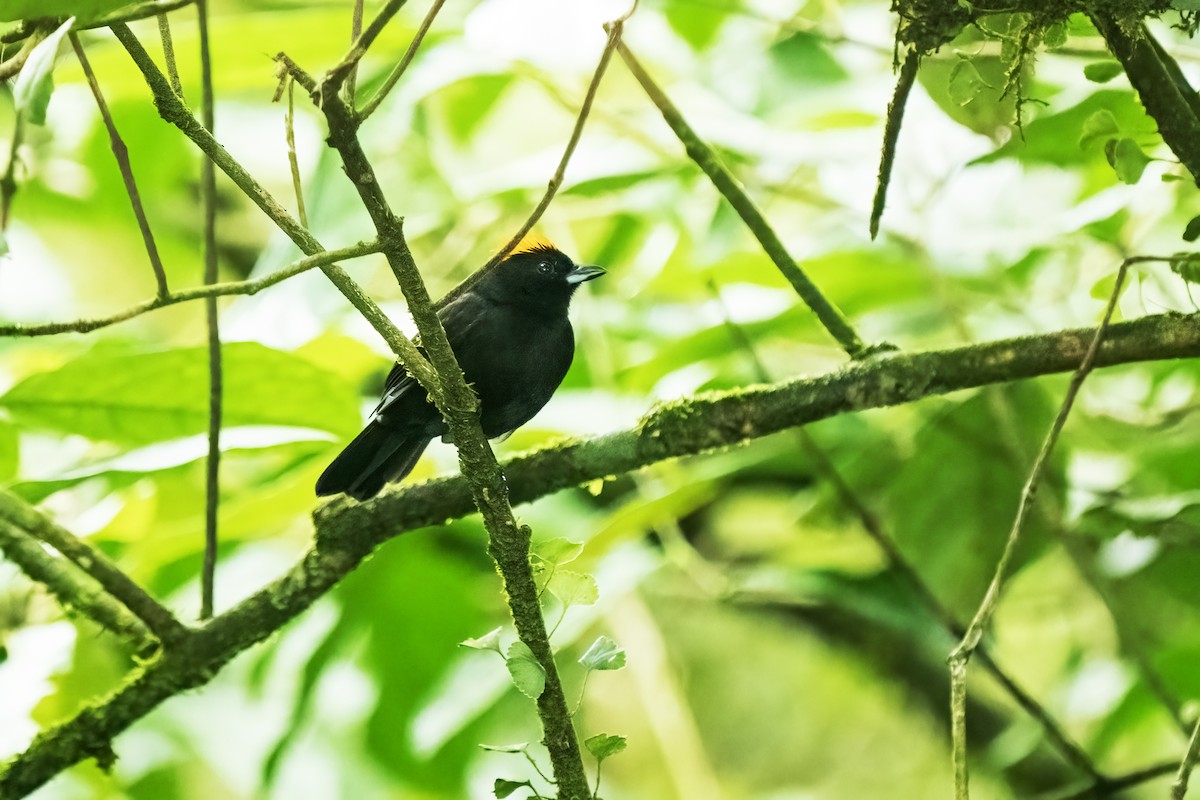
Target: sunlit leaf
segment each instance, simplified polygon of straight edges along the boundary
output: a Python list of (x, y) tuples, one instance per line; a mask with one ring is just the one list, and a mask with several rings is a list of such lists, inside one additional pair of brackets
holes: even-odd
[[(115, 355), (105, 352), (88, 353), (52, 371), (29, 375), (0, 398), (0, 405), (24, 425), (136, 445), (179, 438), (204, 432), (208, 424), (208, 359), (206, 347)], [(227, 344), (222, 348), (224, 378), (223, 422), (227, 425), (288, 425), (350, 434), (359, 426), (358, 401), (351, 389), (325, 372), (292, 355), (249, 342)]]
[(564, 606), (581, 605), (591, 605), (599, 599), (599, 592), (595, 579), (590, 575), (572, 570), (556, 569), (546, 585), (546, 589), (554, 595)]
[(587, 738), (584, 743), (586, 748), (598, 762), (625, 750), (627, 742), (625, 737), (600, 733)]
[(1106, 156), (1120, 180), (1127, 184), (1134, 184), (1139, 181), (1146, 167), (1151, 160), (1133, 139), (1126, 137), (1118, 140), (1110, 140), (1105, 147)]
[(606, 671), (622, 669), (626, 663), (626, 657), (625, 650), (613, 640), (606, 636), (599, 636), (580, 658), (579, 662), (588, 670)]
[(18, 113), (23, 114), (25, 119), (35, 125), (41, 125), (45, 123), (47, 109), (54, 85), (53, 76), (54, 67), (60, 44), (75, 22), (74, 16), (63, 23), (33, 49), (22, 68), (13, 87), (13, 101)]
[(497, 778), (494, 782), (493, 790), (495, 798), (507, 798), (515, 791), (522, 788), (532, 788), (529, 781), (516, 781), (507, 779)]
[(1104, 61), (1100, 62), (1096, 62), (1085, 65), (1083, 69), (1085, 77), (1090, 81), (1097, 83), (1105, 83), (1122, 74), (1123, 68), (1119, 62), (1115, 61)]
[(506, 658), (506, 664), (511, 676), (513, 683), (519, 691), (527, 697), (535, 700), (541, 695), (545, 688), (546, 676), (545, 671), (532, 652), (523, 642), (517, 641), (510, 646)]
[(460, 643), (463, 647), (480, 650), (492, 650), (499, 654), (503, 655), (500, 645), (500, 636), (502, 629), (498, 627), (478, 638), (470, 638)]
[(533, 544), (533, 553), (544, 563), (554, 565), (566, 564), (578, 558), (583, 553), (583, 545), (563, 538), (555, 538)]

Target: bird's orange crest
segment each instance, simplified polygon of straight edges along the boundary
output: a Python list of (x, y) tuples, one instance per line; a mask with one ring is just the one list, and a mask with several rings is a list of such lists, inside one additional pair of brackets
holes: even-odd
[(524, 237), (513, 249), (510, 255), (516, 255), (540, 250), (557, 249), (553, 243), (540, 234), (531, 232)]

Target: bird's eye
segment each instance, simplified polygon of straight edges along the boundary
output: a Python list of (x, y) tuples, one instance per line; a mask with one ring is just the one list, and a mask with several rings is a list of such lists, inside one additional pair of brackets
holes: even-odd
[(552, 266), (547, 262), (543, 262), (545, 261), (539, 263), (537, 268), (539, 273), (544, 274), (550, 274), (553, 270)]

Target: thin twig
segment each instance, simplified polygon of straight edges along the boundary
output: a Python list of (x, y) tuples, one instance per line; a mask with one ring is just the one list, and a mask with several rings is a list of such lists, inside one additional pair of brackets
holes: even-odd
[(1179, 765), (1172, 787), (1171, 796), (1172, 800), (1183, 800), (1186, 794), (1191, 773), (1200, 757), (1200, 720), (1197, 721), (1191, 735), (1186, 753)]
[(0, 337), (13, 336), (43, 336), (67, 333), (84, 333), (132, 319), (148, 312), (185, 302), (212, 297), (251, 295), (299, 274), (340, 261), (380, 252), (382, 246), (375, 241), (323, 252), (309, 256), (277, 271), (253, 280), (220, 283), (174, 291), (164, 298), (153, 298), (106, 317), (55, 323), (0, 325)]
[(1149, 257), (1137, 257), (1123, 260), (1101, 322), (1080, 365), (1072, 377), (1059, 412), (1051, 427), (1033, 464), (1023, 489), (1014, 521), (994, 574), (979, 608), (959, 643), (950, 655), (952, 739), (956, 797), (962, 800), (969, 798), (969, 786), (966, 762), (966, 713), (965, 700), (967, 669), (971, 658), (998, 605), (1000, 594), (1019, 539), (1051, 455), (1072, 408), (1076, 397), (1084, 381), (1093, 368), (1097, 354), (1114, 312), (1130, 265), (1156, 259)]
[(21, 69), (32, 51), (46, 36), (49, 31), (36, 25), (18, 52), (8, 59), (0, 63), (0, 81), (6, 80), (17, 74)]
[(160, 11), (157, 16), (160, 38), (169, 81), (173, 91), (181, 98), (185, 97), (182, 86), (174, 52), (173, 39), (167, 14)]
[[(217, 300), (209, 296), (205, 301), (209, 370), (209, 418), (205, 492), (205, 544), (201, 582), (201, 601), (200, 618), (204, 620), (213, 617), (214, 587), (218, 542), (220, 436), (222, 412), (222, 362)], [(204, 284), (210, 285), (217, 283), (218, 267), (216, 232), (216, 199), (215, 166), (209, 158), (201, 162), (201, 197), (204, 225)], [(202, 101), (202, 123), (210, 134), (214, 133), (215, 115), (208, 19), (208, 0), (197, 0), (201, 67)]]
[[(122, 23), (112, 27), (114, 34), (126, 49), (144, 77), (154, 97), (156, 107), (163, 119), (177, 127), (230, 178), (233, 183), (256, 205), (307, 255), (319, 254), (324, 248), (308, 229), (298, 223), (279, 202), (234, 159), (193, 116), (185, 104), (171, 89), (167, 80), (131, 30)], [(324, 263), (320, 268), (334, 285), (368, 321), (408, 370), (427, 386), (437, 380), (427, 359), (350, 277), (334, 263)]]
[(1041, 800), (1094, 800), (1117, 796), (1131, 788), (1172, 773), (1178, 768), (1178, 761), (1172, 760), (1162, 762), (1131, 772), (1109, 778), (1103, 777), (1093, 781), (1079, 789), (1070, 790), (1066, 793), (1046, 796)]
[(888, 107), (876, 189), (869, 222), (869, 229), (871, 240), (877, 236), (886, 201), (886, 197), (895, 158), (897, 144), (908, 96), (915, 81), (920, 59), (919, 51), (911, 49), (901, 67), (892, 99)]
[(360, 124), (372, 115), (397, 83), (413, 60), (436, 16), (444, 4), (445, 0), (434, 0), (403, 57), (386, 79), (382, 85), (357, 113)]
[[(351, 29), (351, 42), (355, 43), (361, 34), (363, 19), (363, 0), (354, 0)], [(357, 69), (357, 63), (351, 68), (346, 80), (344, 91), (345, 101), (353, 108), (355, 104)]]
[(338, 93), (346, 80), (386, 25), (408, 0), (389, 0), (378, 14), (355, 40), (346, 54), (337, 65), (330, 69), (323, 84), (323, 90)]
[(107, 593), (121, 603), (149, 629), (166, 647), (184, 638), (189, 632), (167, 609), (151, 597), (101, 552), (93, 548), (21, 500), (5, 491), (0, 490), (0, 518), (51, 546), (99, 583)]
[(295, 142), (294, 127), (294, 90), (295, 82), (293, 76), (289, 75), (285, 79), (287, 83), (287, 111), (285, 117), (285, 133), (290, 171), (297, 205), (297, 214), (301, 224), (307, 228), (308, 224), (302, 184)]
[(164, 298), (170, 294), (165, 272), (134, 177), (128, 155), (128, 149), (118, 131), (100, 87), (76, 32), (71, 30), (69, 38), (93, 95), (109, 136), (111, 148), (119, 168), (126, 191), (131, 203), (157, 285), (157, 297)]
[(44, 585), (48, 591), (56, 597), (63, 609), (74, 609), (132, 645), (138, 653), (146, 653), (157, 646), (155, 638), (141, 621), (94, 582), (86, 580), (77, 574), (75, 566), (63, 558), (52, 555), (41, 541), (6, 521), (0, 521), (0, 550), (8, 560), (15, 564), (30, 578)]
[(852, 358), (860, 358), (873, 352), (859, 337), (844, 315), (820, 290), (794, 261), (773, 229), (739, 184), (737, 180), (720, 161), (713, 150), (701, 140), (679, 111), (624, 44), (618, 43), (617, 50), (634, 76), (684, 146), (688, 154), (705, 173), (739, 215), (776, 266), (802, 299), (814, 312), (823, 326)]
[(449, 292), (441, 302), (445, 303), (466, 292), (486, 274), (504, 260), (520, 243), (538, 222), (550, 204), (564, 179), (567, 166), (576, 148), (589, 115), (601, 81), (609, 63), (613, 52), (620, 44), (624, 23), (636, 8), (636, 3), (625, 15), (606, 25), (608, 36), (597, 67), (592, 76), (570, 137), (554, 173), (548, 183), (547, 188), (538, 204), (517, 232), (509, 240), (486, 264)]

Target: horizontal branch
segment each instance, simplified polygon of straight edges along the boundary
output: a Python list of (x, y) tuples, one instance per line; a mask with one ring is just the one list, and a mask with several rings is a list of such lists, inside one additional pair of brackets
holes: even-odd
[(336, 262), (379, 252), (382, 246), (377, 242), (362, 242), (341, 249), (325, 251), (299, 260), (288, 266), (257, 279), (242, 281), (218, 283), (170, 292), (166, 296), (152, 298), (105, 317), (50, 323), (0, 325), (0, 336), (19, 336), (28, 337), (52, 335), (72, 332), (85, 333), (131, 319), (154, 310), (189, 301), (212, 297), (250, 295), (312, 269), (323, 267)]
[[(561, 489), (631, 471), (664, 460), (730, 446), (840, 414), (907, 403), (930, 396), (1077, 369), (1095, 335), (1095, 328), (1060, 331), (931, 352), (886, 355), (855, 363), (828, 375), (703, 395), (657, 406), (633, 429), (584, 440), (568, 441), (519, 456), (503, 464), (514, 503), (528, 502)], [(236, 654), (268, 637), (311, 605), (389, 537), (467, 515), (475, 509), (466, 479), (455, 475), (405, 487), (361, 504), (342, 498), (320, 507), (314, 514), (316, 534), (313, 546), (286, 574), (134, 672), (115, 693), (62, 724), (41, 734), (0, 772), (0, 797), (21, 797), (88, 754), (70, 743), (84, 741), (95, 751), (171, 695), (203, 685)], [(1111, 326), (1096, 356), (1096, 367), (1200, 356), (1200, 314), (1154, 316)]]

